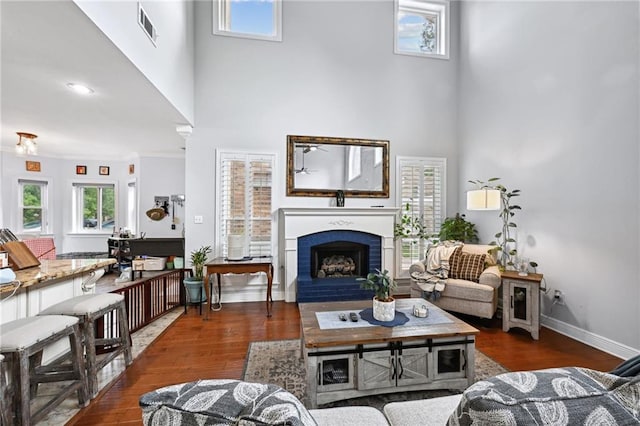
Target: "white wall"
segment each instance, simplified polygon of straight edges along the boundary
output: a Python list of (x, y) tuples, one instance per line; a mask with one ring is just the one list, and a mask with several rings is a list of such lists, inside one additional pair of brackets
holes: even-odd
[[(124, 161), (70, 160), (40, 156), (34, 157), (19, 157), (13, 154), (4, 152), (2, 156), (3, 169), (2, 178), (3, 219), (2, 226), (17, 232), (19, 215), (18, 206), (18, 179), (35, 179), (48, 181), (49, 212), (48, 217), (50, 224), (51, 235), (54, 239), (57, 253), (62, 253), (84, 251), (107, 251), (106, 241), (107, 235), (89, 235), (73, 233), (71, 208), (72, 202), (72, 182), (112, 183), (116, 185), (118, 193), (118, 214), (121, 219), (115, 226), (125, 226), (123, 221), (126, 216), (126, 188), (129, 163)], [(41, 162), (41, 172), (27, 172), (24, 164), (27, 160)], [(87, 175), (76, 175), (76, 165), (85, 165), (87, 169)], [(106, 166), (110, 168), (108, 176), (99, 175), (99, 166)]]
[[(211, 2), (196, 2), (196, 124), (194, 132), (187, 144), (186, 160), (187, 216), (187, 251), (215, 241), (215, 150), (220, 148), (247, 151), (264, 151), (277, 153), (274, 199), (274, 210), (284, 206), (330, 206), (333, 198), (286, 197), (286, 138), (287, 134), (383, 139), (390, 140), (391, 155), (448, 157), (450, 199), (455, 207), (457, 186), (456, 137), (456, 69), (457, 53), (453, 52), (450, 61), (393, 55), (393, 0), (382, 1), (305, 1), (285, 2), (283, 6), (283, 43), (269, 42), (212, 35)], [(346, 206), (395, 205), (394, 189), (389, 199), (346, 199)], [(203, 215), (203, 225), (193, 224), (193, 215)], [(453, 22), (457, 19), (457, 4), (452, 4)], [(391, 160), (391, 176), (395, 173)]]
[[(18, 219), (18, 198), (17, 183), (18, 179), (40, 179), (49, 181), (49, 219), (57, 253), (80, 252), (107, 252), (107, 234), (96, 235), (72, 233), (72, 182), (96, 182), (115, 183), (118, 192), (117, 205), (119, 217), (115, 227), (126, 227), (127, 199), (127, 184), (133, 179), (137, 181), (139, 206), (138, 211), (140, 230), (146, 232), (146, 237), (180, 237), (182, 233), (181, 222), (175, 231), (170, 230), (171, 218), (166, 218), (159, 222), (152, 222), (144, 213), (153, 206), (153, 195), (184, 194), (184, 160), (174, 159), (145, 157), (132, 161), (120, 161), (70, 160), (40, 156), (34, 157), (20, 157), (3, 151), (2, 156), (2, 179), (1, 184), (3, 209), (0, 226), (16, 231)], [(41, 172), (26, 172), (25, 160), (39, 161), (41, 165)], [(87, 175), (76, 175), (76, 165), (87, 165)], [(110, 166), (109, 176), (98, 175), (99, 166)], [(184, 216), (184, 209), (176, 206), (176, 216), (181, 220)], [(135, 174), (129, 175), (129, 164), (134, 164)]]
[(138, 1), (115, 1), (73, 0), (77, 5), (105, 34), (167, 99), (184, 116), (192, 123), (194, 119), (194, 57), (193, 2), (184, 0), (162, 1), (141, 1), (142, 6), (159, 35), (154, 46), (147, 35), (140, 26), (137, 19)]
[[(169, 197), (172, 195), (185, 194), (185, 172), (184, 159), (142, 157), (140, 161), (138, 188), (139, 206), (139, 234), (143, 232), (149, 237), (182, 237), (185, 215), (185, 207), (175, 204), (175, 211), (173, 203), (169, 203), (169, 215), (159, 221), (154, 221), (146, 216), (146, 211), (154, 207), (154, 196), (161, 196)], [(172, 219), (172, 213), (175, 217), (175, 229), (171, 229)]]
[[(637, 2), (540, 2), (464, 2), (461, 7), (460, 72), (460, 181), (498, 177), (510, 189), (521, 188), (522, 196), (516, 201), (524, 208), (514, 218), (519, 227), (519, 250), (539, 263), (547, 285), (552, 290), (543, 300), (544, 322), (550, 326), (623, 355), (628, 347), (640, 350), (640, 337), (639, 206), (639, 15)], [(490, 240), (501, 224), (496, 212), (467, 212), (468, 218), (477, 223), (483, 240)], [(565, 293), (566, 306), (551, 305), (553, 288)], [(463, 202), (464, 192), (472, 186), (461, 183), (458, 199)]]

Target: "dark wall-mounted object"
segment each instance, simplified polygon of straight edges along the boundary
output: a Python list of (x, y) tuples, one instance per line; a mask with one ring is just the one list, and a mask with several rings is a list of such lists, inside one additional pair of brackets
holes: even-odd
[(128, 240), (130, 253), (131, 257), (140, 256), (156, 256), (160, 257), (175, 256), (184, 257), (185, 247), (184, 238), (146, 238), (142, 239), (134, 239)]
[(342, 190), (338, 190), (336, 193), (336, 203), (337, 207), (344, 207), (345, 201), (345, 196), (343, 191)]

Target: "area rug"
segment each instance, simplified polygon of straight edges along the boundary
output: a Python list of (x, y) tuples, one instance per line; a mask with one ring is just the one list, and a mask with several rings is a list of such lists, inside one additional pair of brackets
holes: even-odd
[[(248, 350), (242, 378), (244, 381), (276, 384), (290, 392), (308, 406), (308, 401), (306, 394), (305, 366), (301, 350), (300, 340), (289, 340), (261, 341), (251, 343)], [(342, 401), (338, 401), (323, 405), (322, 407), (334, 407), (356, 405), (367, 405), (380, 409), (389, 402), (413, 400), (452, 395), (460, 392), (445, 390), (429, 390), (423, 391), (400, 392), (380, 395), (361, 397)], [(475, 364), (475, 377), (476, 381), (509, 371), (508, 370), (476, 349)]]

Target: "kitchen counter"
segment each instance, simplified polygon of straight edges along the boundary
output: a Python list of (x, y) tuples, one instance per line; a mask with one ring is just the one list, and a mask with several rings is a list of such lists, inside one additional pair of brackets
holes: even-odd
[[(51, 260), (41, 260), (41, 266), (24, 269), (16, 272), (16, 279), (21, 282), (18, 292), (23, 291), (31, 287), (41, 287), (58, 282), (63, 279), (72, 277), (101, 268), (105, 267), (116, 262), (114, 258), (108, 259), (73, 259)], [(7, 285), (0, 288), (0, 298), (15, 291), (15, 285)]]
[[(5, 285), (0, 288), (0, 300), (2, 304), (0, 310), (0, 325), (22, 318), (31, 317), (52, 305), (74, 297), (94, 292), (94, 288), (85, 288), (83, 283), (90, 279), (92, 272), (105, 267), (115, 262), (115, 259), (62, 259), (60, 260), (41, 260), (41, 266), (24, 269), (16, 272), (16, 277), (20, 282), (20, 286), (14, 285)], [(62, 340), (44, 348), (42, 363), (46, 364), (68, 352), (68, 343)]]

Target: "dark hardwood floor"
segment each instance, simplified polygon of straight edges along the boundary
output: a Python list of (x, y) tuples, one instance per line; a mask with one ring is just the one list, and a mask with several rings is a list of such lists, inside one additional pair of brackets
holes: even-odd
[[(274, 302), (273, 317), (267, 319), (264, 301), (245, 303), (225, 304), (220, 312), (211, 312), (211, 320), (205, 322), (196, 309), (191, 308), (170, 327), (109, 387), (103, 390), (89, 406), (78, 413), (68, 424), (77, 425), (141, 424), (141, 410), (138, 404), (139, 397), (145, 393), (163, 386), (205, 378), (227, 378), (240, 379), (249, 343), (255, 341), (299, 338), (300, 328), (298, 309), (295, 303)], [(565, 366), (579, 366), (608, 371), (622, 360), (544, 328), (540, 331), (540, 340), (534, 341), (527, 332), (516, 329), (504, 334), (499, 320), (487, 321), (467, 317), (463, 319), (481, 330), (477, 338), (476, 347), (511, 371), (525, 370)]]

